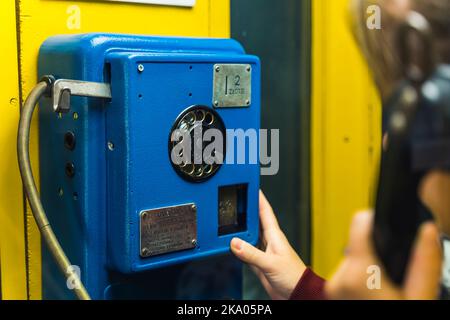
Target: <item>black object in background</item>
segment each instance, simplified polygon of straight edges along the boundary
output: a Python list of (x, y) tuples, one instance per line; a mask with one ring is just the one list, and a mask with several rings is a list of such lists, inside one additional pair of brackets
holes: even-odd
[(404, 83), (384, 108), (385, 120), (384, 126), (387, 130), (388, 138), (382, 158), (380, 177), (375, 209), (374, 244), (377, 253), (383, 263), (388, 274), (395, 283), (402, 284), (418, 229), (422, 223), (433, 220), (433, 215), (420, 200), (419, 189), (421, 181), (428, 172), (435, 170), (450, 172), (450, 65), (439, 65), (430, 77), (421, 85), (414, 86)]
[(378, 189), (375, 208), (374, 243), (376, 251), (392, 281), (399, 285), (403, 283), (406, 270), (417, 231), (422, 221), (420, 211), (422, 207), (417, 194), (420, 175), (414, 174), (412, 169), (410, 136), (417, 109), (417, 101), (408, 104), (403, 102), (405, 94), (416, 95), (416, 91), (408, 85), (405, 89), (401, 90), (392, 106), (388, 108), (389, 112), (388, 120), (387, 141), (382, 157)]

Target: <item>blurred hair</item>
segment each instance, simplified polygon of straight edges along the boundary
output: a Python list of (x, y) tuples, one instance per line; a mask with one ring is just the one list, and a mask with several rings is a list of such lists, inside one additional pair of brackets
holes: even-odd
[[(361, 49), (367, 60), (372, 72), (373, 76), (382, 96), (386, 97), (391, 93), (395, 86), (402, 78), (402, 71), (400, 58), (396, 46), (396, 31), (407, 15), (412, 10), (417, 11), (427, 19), (432, 27), (435, 38), (435, 44), (438, 56), (439, 62), (450, 63), (450, 0), (351, 0), (351, 6), (352, 20), (351, 18), (352, 29)], [(367, 27), (368, 9), (370, 5), (378, 5), (381, 9), (381, 20), (382, 26), (381, 30), (376, 29), (372, 30)]]

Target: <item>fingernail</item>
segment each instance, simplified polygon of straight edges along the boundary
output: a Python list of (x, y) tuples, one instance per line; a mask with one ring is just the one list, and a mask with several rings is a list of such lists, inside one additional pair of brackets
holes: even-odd
[(243, 241), (242, 240), (238, 238), (234, 238), (231, 243), (232, 247), (239, 251), (242, 249), (242, 245)]

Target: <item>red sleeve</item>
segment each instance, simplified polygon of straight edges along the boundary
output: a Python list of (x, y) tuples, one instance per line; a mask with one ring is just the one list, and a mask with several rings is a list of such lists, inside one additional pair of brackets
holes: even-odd
[(291, 295), (290, 300), (326, 300), (325, 291), (324, 293), (325, 280), (317, 275), (309, 268), (307, 268), (295, 288)]

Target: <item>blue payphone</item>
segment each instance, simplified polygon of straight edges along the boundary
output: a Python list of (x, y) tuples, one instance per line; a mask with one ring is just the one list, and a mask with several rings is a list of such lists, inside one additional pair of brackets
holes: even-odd
[[(233, 237), (240, 237), (253, 244), (258, 240), (258, 197), (260, 169), (258, 163), (235, 161), (229, 156), (253, 150), (248, 139), (242, 144), (234, 143), (234, 131), (245, 132), (260, 129), (260, 64), (258, 58), (247, 54), (236, 41), (227, 39), (166, 38), (112, 34), (86, 34), (50, 37), (41, 47), (39, 57), (39, 76), (53, 75), (46, 80), (53, 91), (40, 102), (39, 119), (40, 183), (42, 203), (55, 234), (73, 266), (93, 299), (132, 298), (181, 298), (185, 299), (218, 298), (240, 298), (241, 284), (241, 267), (229, 253), (229, 243)], [(69, 280), (60, 274), (49, 249), (43, 244), (43, 298), (73, 298)]]

